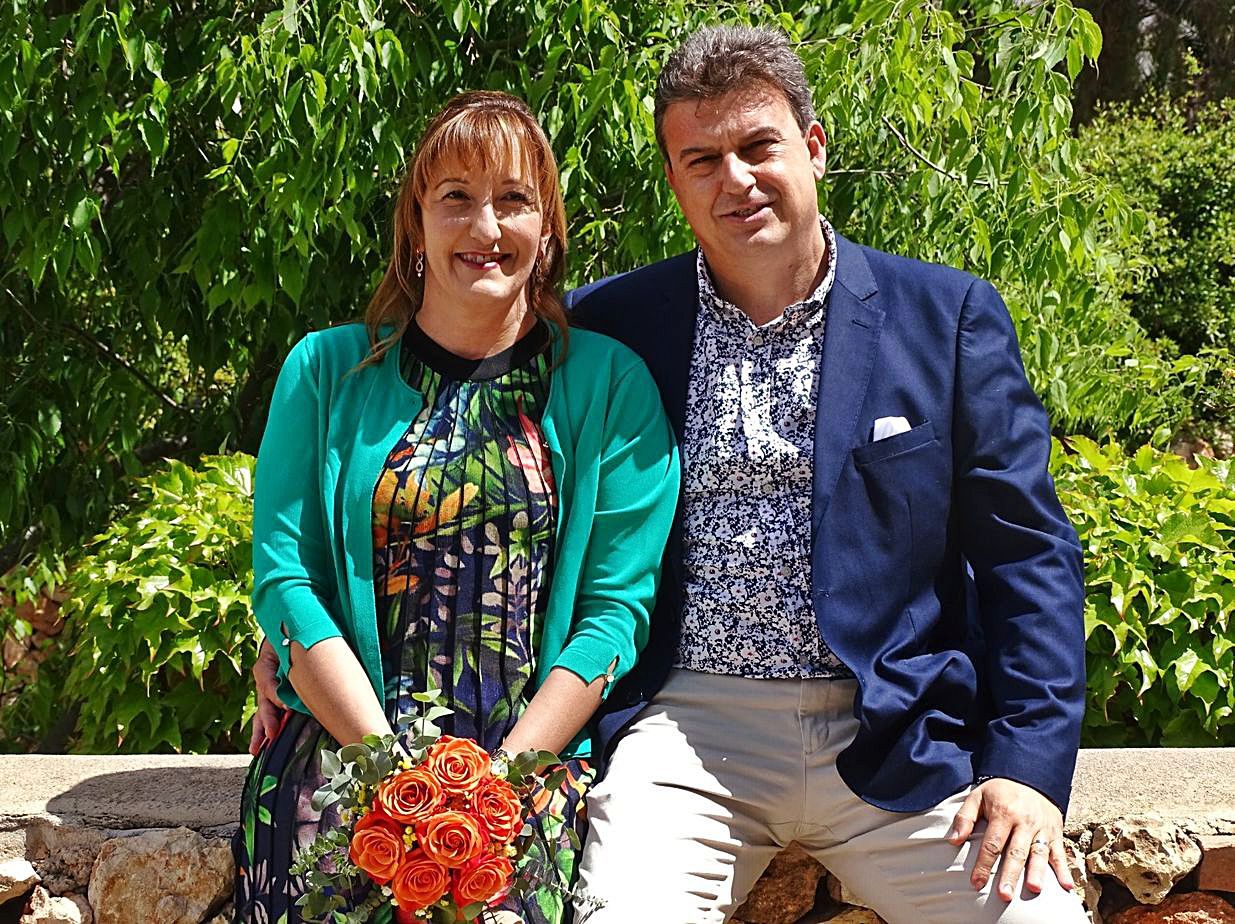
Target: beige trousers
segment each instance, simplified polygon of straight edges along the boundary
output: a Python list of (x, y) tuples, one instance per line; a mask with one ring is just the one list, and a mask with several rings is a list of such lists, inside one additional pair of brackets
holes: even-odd
[(967, 792), (961, 791), (926, 813), (893, 813), (873, 807), (853, 794), (835, 771), (835, 758), (857, 732), (852, 707), (857, 682), (818, 680), (756, 680), (675, 669), (663, 689), (620, 738), (605, 776), (587, 795), (590, 829), (582, 863), (576, 924), (719, 924), (730, 919), (776, 853), (795, 840), (842, 881), (850, 892), (892, 924), (1031, 924), (1081, 924), (1088, 921), (1079, 899), (1050, 879), (1050, 887), (1037, 896), (1025, 889), (1009, 904), (990, 893), (997, 876), (979, 893), (968, 882), (983, 826), (959, 849), (944, 838)]

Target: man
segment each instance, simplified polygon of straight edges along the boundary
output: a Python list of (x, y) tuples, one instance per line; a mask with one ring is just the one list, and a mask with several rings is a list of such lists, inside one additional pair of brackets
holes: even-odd
[(1060, 509), (1046, 467), (1050, 440), (1045, 415), (1025, 379), (1010, 319), (993, 287), (964, 273), (868, 250), (844, 239), (818, 214), (815, 184), (825, 175), (825, 136), (814, 114), (802, 64), (781, 34), (765, 30), (717, 28), (696, 32), (672, 55), (658, 81), (655, 118), (666, 174), (700, 249), (575, 291), (566, 298), (579, 322), (624, 341), (646, 359), (683, 450), (684, 488), (647, 649), (602, 707), (598, 740), (609, 742), (606, 774), (591, 792), (579, 915), (590, 924), (707, 924), (728, 920), (776, 852), (795, 840), (831, 870), (857, 898), (890, 922), (1079, 922), (1085, 919), (1066, 868), (1062, 832), (1083, 707), (1082, 571), (1078, 541)]
[(764, 30), (720, 28), (700, 30), (672, 54), (657, 84), (655, 119), (666, 175), (700, 250), (574, 291), (567, 300), (579, 322), (625, 341), (646, 359), (682, 447), (684, 489), (649, 642), (640, 662), (607, 699), (600, 737), (614, 736), (605, 776), (589, 796), (590, 834), (583, 863), (582, 890), (604, 904), (588, 924), (721, 922), (733, 913), (775, 853), (794, 840), (820, 860), (863, 902), (891, 922), (1084, 921), (1068, 872), (1061, 835), (1083, 708), (1083, 590), (1080, 548), (1047, 475), (1048, 421), (1025, 379), (1010, 318), (992, 286), (969, 275), (861, 248), (836, 234), (817, 211), (816, 184), (825, 174), (825, 137), (813, 111), (802, 65), (782, 35)]

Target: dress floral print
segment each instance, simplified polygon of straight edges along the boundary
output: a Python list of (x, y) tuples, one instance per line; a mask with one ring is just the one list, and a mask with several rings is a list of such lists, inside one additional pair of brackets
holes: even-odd
[(806, 300), (787, 307), (781, 316), (758, 327), (741, 310), (718, 295), (701, 250), (697, 259), (699, 304), (691, 366), (683, 442), (684, 584), (682, 627), (677, 666), (700, 671), (761, 678), (845, 677), (851, 673), (821, 639), (810, 598), (810, 550), (814, 428), (827, 298), (835, 276), (835, 234), (829, 223), (820, 217), (829, 260), (822, 281)]
[[(438, 721), (446, 734), (473, 738), (488, 750), (498, 747), (530, 700), (535, 655), (547, 599), (556, 517), (556, 493), (546, 444), (539, 423), (550, 385), (548, 331), (539, 325), (503, 354), (477, 361), (450, 354), (413, 325), (403, 340), (401, 366), (406, 381), (426, 399), (421, 413), (389, 453), (374, 490), (372, 508), (375, 590), (388, 719), (416, 711), (411, 694), (434, 686), (454, 713)], [(238, 867), (237, 920), (289, 924), (300, 920), (294, 903), (302, 887), (286, 873), (296, 851), (338, 818), (313, 812), (308, 799), (323, 781), (317, 755), (333, 741), (312, 717), (290, 712), (277, 736), (254, 762), (246, 785), (236, 848)], [(537, 842), (526, 860), (550, 882), (560, 881), (545, 865), (549, 840), (558, 844), (557, 866), (573, 880), (578, 859), (571, 840), (581, 842), (586, 826), (583, 797), (594, 775), (585, 760), (567, 760), (567, 778), (560, 790), (537, 794)], [(502, 905), (530, 924), (553, 924), (569, 917), (569, 901), (553, 888), (541, 886)]]

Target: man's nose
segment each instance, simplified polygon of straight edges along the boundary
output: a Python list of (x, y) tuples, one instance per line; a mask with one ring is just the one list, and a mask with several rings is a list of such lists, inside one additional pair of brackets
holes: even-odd
[(726, 193), (737, 194), (745, 194), (754, 184), (755, 180), (749, 164), (735, 153), (729, 153), (722, 157), (720, 166), (723, 188)]
[(471, 237), (479, 243), (492, 244), (500, 237), (500, 226), (492, 203), (485, 202), (479, 205), (473, 217), (469, 231)]

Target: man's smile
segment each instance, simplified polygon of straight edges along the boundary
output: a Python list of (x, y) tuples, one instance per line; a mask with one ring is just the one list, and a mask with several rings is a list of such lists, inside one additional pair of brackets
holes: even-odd
[(752, 220), (763, 216), (764, 213), (770, 209), (771, 203), (756, 203), (726, 212), (723, 217), (727, 219), (744, 222)]

